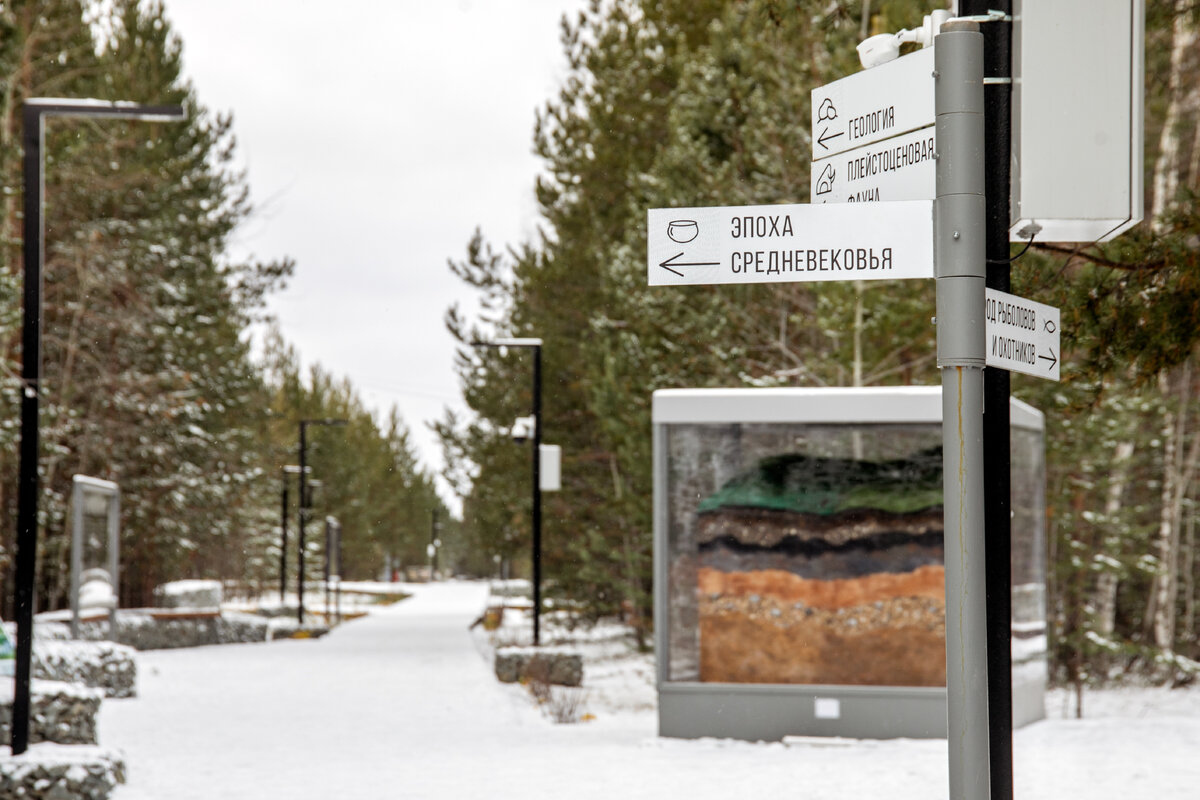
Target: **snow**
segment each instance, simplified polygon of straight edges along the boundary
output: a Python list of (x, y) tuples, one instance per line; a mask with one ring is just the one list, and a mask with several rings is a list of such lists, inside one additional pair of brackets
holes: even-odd
[[(807, 800), (876, 796), (897, 800), (929, 800), (947, 795), (947, 749), (944, 741), (816, 739), (797, 737), (771, 744), (716, 740), (672, 740), (656, 737), (652, 659), (633, 651), (616, 625), (567, 633), (550, 625), (551, 642), (584, 652), (587, 723), (556, 724), (540, 711), (524, 687), (497, 683), (491, 672), (491, 636), (469, 626), (487, 604), (485, 584), (453, 582), (403, 586), (413, 597), (339, 627), (321, 639), (140, 653), (139, 698), (103, 702), (99, 742), (124, 753), (128, 783), (115, 791), (113, 800), (292, 797), (522, 798), (556, 796), (575, 798), (649, 797), (700, 800), (749, 796), (803, 797)], [(1085, 695), (1085, 720), (1070, 719), (1074, 701), (1064, 692), (1053, 692), (1047, 704), (1050, 718), (1017, 731), (1014, 746), (1016, 800), (1195, 798), (1200, 772), (1200, 688), (1099, 691)], [(504, 639), (521, 639), (520, 626), (504, 626)]]

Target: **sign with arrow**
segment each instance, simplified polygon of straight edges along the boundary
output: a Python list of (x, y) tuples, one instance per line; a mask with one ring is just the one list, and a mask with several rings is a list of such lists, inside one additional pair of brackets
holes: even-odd
[(986, 365), (1057, 381), (1060, 380), (1060, 309), (989, 288), (985, 292), (987, 352)]
[(647, 239), (649, 285), (737, 284), (933, 278), (933, 202), (929, 200), (871, 204), (791, 205), (649, 209)]
[(813, 155), (814, 161), (934, 124), (934, 49), (929, 47), (873, 68), (859, 72), (811, 91)]
[(935, 196), (936, 171), (934, 127), (928, 127), (812, 162), (810, 196), (812, 203), (862, 202), (931, 199)]

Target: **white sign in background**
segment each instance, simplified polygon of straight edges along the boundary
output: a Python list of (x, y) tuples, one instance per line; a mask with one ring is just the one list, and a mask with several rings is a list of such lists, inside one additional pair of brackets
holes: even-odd
[(985, 290), (986, 365), (1057, 381), (1060, 379), (1060, 314), (1057, 308), (989, 288)]
[(929, 47), (882, 65), (859, 72), (812, 90), (812, 159), (817, 160), (851, 149), (874, 143), (904, 133), (933, 125), (935, 121), (934, 94), (934, 48)]
[(936, 191), (935, 129), (931, 126), (812, 162), (810, 197), (812, 203), (833, 203), (933, 199)]
[(735, 284), (933, 278), (933, 203), (929, 199), (881, 204), (798, 204), (767, 206), (711, 207), (648, 210), (648, 285)]

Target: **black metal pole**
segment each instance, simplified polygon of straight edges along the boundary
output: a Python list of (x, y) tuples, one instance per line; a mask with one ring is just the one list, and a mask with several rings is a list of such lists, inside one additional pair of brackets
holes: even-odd
[(338, 578), (335, 590), (336, 618), (339, 625), (342, 620), (341, 605), (341, 584), (343, 572), (342, 549), (342, 527), (340, 523), (335, 521), (336, 547), (336, 574)]
[(533, 415), (534, 423), (532, 440), (532, 582), (533, 604), (533, 645), (538, 646), (540, 642), (541, 585), (541, 499), (540, 476), (540, 453), (542, 420), (541, 377), (541, 356), (542, 340), (535, 338), (506, 339), (490, 342), (473, 342), (474, 347), (513, 347), (532, 348), (534, 357), (533, 372)]
[(286, 469), (282, 471), (281, 504), (281, 547), (279, 576), (280, 602), (282, 608), (286, 591), (286, 566), (287, 556), (288, 534), (289, 486), (289, 478)]
[(150, 106), (83, 99), (28, 98), (22, 108), (23, 181), (23, 281), (21, 439), (19, 453), (18, 498), (16, 541), (14, 609), (17, 627), (11, 750), (12, 756), (24, 753), (28, 746), (34, 595), (36, 564), (39, 481), (38, 475), (39, 433), (38, 428), (41, 361), (41, 334), (44, 254), (42, 220), (44, 185), (42, 164), (43, 122), (45, 115), (171, 121), (185, 119), (182, 106)]
[(311, 506), (311, 488), (308, 480), (306, 455), (307, 445), (307, 429), (308, 425), (333, 426), (343, 426), (348, 424), (348, 420), (342, 419), (323, 418), (325, 419), (299, 419), (299, 487), (300, 493), (298, 503), (298, 574), (297, 578), (298, 596), (298, 604), (297, 619), (299, 624), (303, 626), (304, 610), (305, 548), (306, 523)]
[(332, 529), (330, 518), (326, 517), (325, 523), (324, 564), (325, 602), (325, 622), (327, 626), (332, 620), (331, 608), (331, 603), (332, 599), (330, 582), (331, 578), (331, 559)]
[(15, 677), (11, 745), (12, 755), (24, 753), (28, 747), (34, 587), (36, 570), (39, 436), (38, 425), (41, 354), (42, 266), (43, 261), (42, 220), (43, 181), (41, 152), (43, 139), (42, 115), (39, 109), (26, 105), (23, 110), (24, 184), (23, 256), (24, 271), (21, 427), (15, 579), (15, 615), (17, 624)]
[(533, 411), (534, 421), (532, 451), (532, 539), (533, 560), (532, 567), (533, 621), (533, 646), (540, 646), (541, 584), (541, 498), (540, 475), (540, 449), (542, 432), (541, 373), (541, 344), (533, 346)]
[[(984, 375), (984, 477), (988, 692), (990, 736), (991, 800), (1010, 800), (1013, 795), (1012, 763), (1011, 540), (1010, 372), (1000, 368), (987, 368)], [(1009, 230), (1010, 226), (1011, 90), (1012, 21), (996, 20), (980, 26), (985, 38), (985, 163), (987, 288), (1010, 292)], [(984, 15), (994, 11), (1012, 16), (1012, 0), (961, 0), (961, 15)]]
[(430, 552), (430, 557), (431, 561), (430, 566), (430, 581), (434, 580), (437, 571), (438, 557), (438, 510), (435, 506), (431, 512)]
[(298, 532), (297, 536), (298, 548), (298, 567), (297, 582), (298, 604), (297, 620), (299, 625), (303, 625), (304, 619), (304, 588), (305, 566), (305, 529), (309, 501), (306, 471), (306, 429), (308, 424), (308, 420), (300, 420), (299, 425), (299, 467)]

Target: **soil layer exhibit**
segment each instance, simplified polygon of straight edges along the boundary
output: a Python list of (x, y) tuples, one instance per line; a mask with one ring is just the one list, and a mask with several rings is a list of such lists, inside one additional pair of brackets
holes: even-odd
[(801, 578), (779, 569), (731, 574), (702, 566), (699, 571), (700, 607), (700, 679), (707, 682), (921, 686), (945, 686), (944, 568), (929, 564), (905, 574), (882, 573), (850, 579), (825, 580)]
[(699, 503), (696, 527), (700, 681), (712, 682), (897, 686), (945, 686), (945, 638), (941, 451), (936, 446), (897, 460), (880, 461), (819, 457), (796, 453), (767, 456)]

